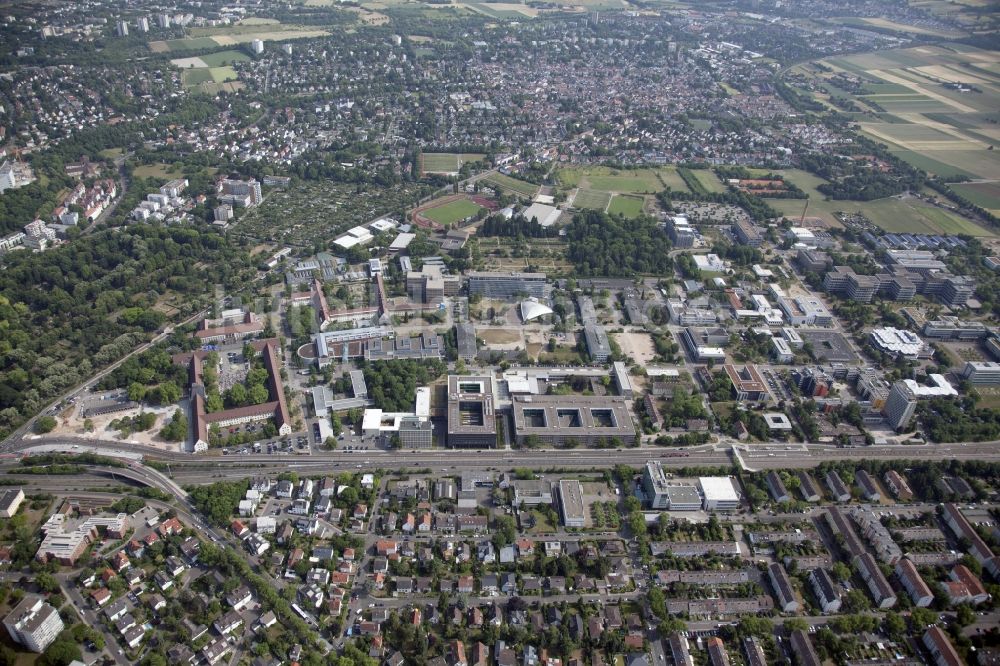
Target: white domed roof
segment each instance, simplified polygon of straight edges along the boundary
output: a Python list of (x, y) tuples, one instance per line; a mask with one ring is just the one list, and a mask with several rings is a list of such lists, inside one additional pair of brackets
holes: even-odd
[(537, 301), (531, 300), (525, 300), (520, 303), (521, 316), (523, 321), (529, 321), (544, 316), (552, 314), (553, 310), (549, 307)]

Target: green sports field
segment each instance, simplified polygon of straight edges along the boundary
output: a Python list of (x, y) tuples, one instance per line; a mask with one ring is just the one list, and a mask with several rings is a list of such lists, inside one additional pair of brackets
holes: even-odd
[(482, 208), (468, 199), (459, 199), (440, 206), (421, 211), (421, 215), (439, 224), (446, 226), (450, 225), (474, 215)]
[(602, 192), (594, 190), (586, 190), (580, 189), (573, 200), (573, 207), (580, 209), (589, 209), (603, 211), (607, 208), (611, 200), (611, 195), (606, 192)]
[(640, 216), (643, 211), (643, 199), (639, 197), (623, 195), (614, 195), (608, 208), (608, 212), (622, 215), (627, 218), (635, 218)]
[(465, 162), (474, 162), (483, 159), (486, 155), (475, 153), (466, 154), (446, 153), (422, 153), (422, 164), (424, 173), (453, 173), (458, 171)]

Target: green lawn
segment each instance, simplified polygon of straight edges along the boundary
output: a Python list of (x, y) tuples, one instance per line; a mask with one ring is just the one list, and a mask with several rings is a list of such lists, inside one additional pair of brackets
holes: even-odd
[(424, 172), (437, 173), (444, 173), (457, 172), (459, 168), (459, 162), (458, 155), (453, 153), (423, 153), (422, 156)]
[(627, 218), (634, 218), (640, 216), (643, 210), (643, 198), (624, 195), (615, 195), (612, 199), (607, 212), (621, 214)]
[(539, 190), (539, 186), (525, 181), (519, 180), (499, 173), (491, 175), (485, 179), (486, 182), (491, 183), (502, 189), (511, 191), (522, 196), (530, 198), (535, 196)]
[(242, 62), (250, 60), (249, 56), (240, 51), (234, 50), (228, 50), (201, 56), (200, 57), (203, 62), (210, 67), (219, 67), (237, 62)]
[(450, 225), (474, 215), (482, 208), (468, 199), (459, 199), (440, 206), (422, 211), (420, 214), (433, 221), (445, 226)]
[(691, 171), (706, 190), (710, 192), (724, 192), (728, 189), (719, 179), (711, 169), (692, 169)]
[(133, 171), (134, 177), (149, 178), (155, 178), (170, 179), (176, 177), (180, 174), (180, 169), (175, 169), (175, 165), (171, 165), (163, 163), (156, 163), (152, 164), (137, 166)]
[(588, 190), (580, 189), (573, 201), (573, 206), (579, 209), (589, 209), (603, 211), (606, 209), (611, 199), (611, 195), (606, 192), (602, 192), (594, 190)]

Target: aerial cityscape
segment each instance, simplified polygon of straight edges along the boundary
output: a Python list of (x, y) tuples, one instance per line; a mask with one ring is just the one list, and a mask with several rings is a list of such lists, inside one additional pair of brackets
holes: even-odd
[(760, 666), (994, 666), (1000, 663), (1000, 155), (1000, 4), (995, 0), (510, 0), (84, 0), (0, 2), (0, 619), (0, 666)]

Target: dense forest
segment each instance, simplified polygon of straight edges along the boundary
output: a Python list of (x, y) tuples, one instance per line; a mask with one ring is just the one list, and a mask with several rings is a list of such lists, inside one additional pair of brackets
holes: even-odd
[(192, 314), (197, 308), (197, 296), (208, 293), (214, 283), (246, 285), (253, 270), (247, 253), (213, 231), (136, 225), (120, 231), (105, 230), (41, 254), (18, 252), (7, 255), (8, 265), (0, 275), (0, 366), (0, 436), (5, 436), (26, 418), (36, 413), (49, 399), (86, 378), (94, 370), (128, 353), (150, 335), (164, 318), (159, 307), (169, 295), (182, 295), (182, 314)]
[(664, 230), (651, 218), (643, 217), (633, 220), (596, 211), (585, 211), (574, 216), (573, 223), (566, 228), (569, 245), (567, 256), (576, 266), (578, 274), (582, 276), (631, 276), (637, 274), (671, 274), (673, 263), (669, 255), (671, 244)]

